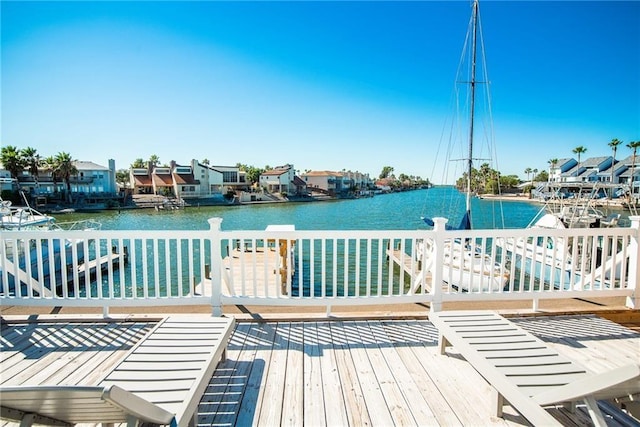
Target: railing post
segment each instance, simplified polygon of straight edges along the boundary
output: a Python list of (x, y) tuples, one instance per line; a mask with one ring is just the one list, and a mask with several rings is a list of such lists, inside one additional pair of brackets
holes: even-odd
[(438, 312), (442, 310), (442, 294), (443, 272), (443, 267), (444, 255), (443, 251), (445, 239), (446, 225), (448, 219), (440, 217), (433, 218), (435, 235), (432, 253), (427, 255), (433, 257), (432, 270), (432, 282), (431, 287), (432, 301), (430, 307), (430, 311), (434, 312)]
[(211, 296), (212, 316), (222, 316), (221, 290), (222, 270), (221, 238), (220, 237), (222, 218), (216, 217), (208, 219), (208, 222), (210, 226), (211, 236), (211, 272), (210, 276), (211, 286)]
[(637, 309), (640, 308), (640, 287), (638, 283), (640, 280), (640, 269), (638, 266), (640, 262), (640, 216), (630, 216), (631, 228), (635, 230), (635, 236), (632, 237), (632, 241), (630, 245), (629, 262), (628, 288), (632, 290), (632, 294), (626, 298), (626, 306), (633, 309)]

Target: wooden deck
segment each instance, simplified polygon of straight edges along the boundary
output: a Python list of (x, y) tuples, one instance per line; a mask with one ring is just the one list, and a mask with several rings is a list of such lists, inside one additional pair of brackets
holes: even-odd
[[(505, 419), (490, 417), (490, 387), (453, 348), (446, 357), (438, 353), (436, 329), (426, 320), (363, 320), (357, 321), (239, 322), (229, 344), (226, 361), (219, 364), (200, 403), (198, 425), (307, 425), (312, 426), (381, 425), (526, 425), (526, 421), (510, 407), (505, 407)], [(66, 384), (95, 384), (151, 326), (153, 321), (117, 323), (42, 323), (2, 325), (0, 372), (2, 384), (37, 383)], [(640, 335), (615, 323), (593, 316), (571, 316), (520, 318), (513, 320), (571, 358), (597, 372), (640, 359)], [(590, 425), (589, 417), (580, 407), (574, 415), (562, 408), (549, 410), (563, 425)]]

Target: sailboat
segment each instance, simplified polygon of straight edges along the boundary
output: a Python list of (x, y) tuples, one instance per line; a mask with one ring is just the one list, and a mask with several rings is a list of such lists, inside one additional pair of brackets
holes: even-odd
[[(497, 292), (502, 290), (508, 283), (509, 278), (506, 270), (480, 245), (460, 239), (448, 239), (443, 250), (444, 258), (443, 281), (455, 289), (465, 292)], [(479, 82), (477, 78), (478, 42), (481, 37), (481, 30), (478, 0), (472, 2), (472, 13), (469, 28), (469, 34), (471, 38), (470, 55), (470, 65), (468, 79), (461, 83), (467, 84), (469, 89), (469, 120), (467, 154), (463, 160), (466, 166), (465, 179), (465, 209), (458, 227), (445, 225), (448, 230), (470, 230), (472, 226), (472, 201), (473, 195), (472, 184), (474, 153), (474, 146), (476, 111), (476, 84), (481, 83), (489, 84), (485, 81)], [(420, 260), (427, 259), (427, 266), (434, 253), (433, 242), (428, 239), (417, 243), (416, 257)], [(428, 226), (434, 226), (433, 218), (421, 217)]]

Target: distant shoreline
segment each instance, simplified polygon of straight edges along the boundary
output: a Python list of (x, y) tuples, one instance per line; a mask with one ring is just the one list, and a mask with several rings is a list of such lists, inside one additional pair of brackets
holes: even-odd
[[(561, 201), (546, 201), (536, 198), (530, 198), (529, 194), (520, 193), (515, 194), (500, 194), (496, 195), (492, 194), (484, 194), (480, 196), (480, 198), (493, 200), (506, 201), (529, 202), (533, 204), (538, 204), (542, 205), (546, 203), (552, 204), (555, 203), (561, 203)], [(592, 205), (597, 208), (611, 208), (616, 209), (629, 210), (629, 206), (626, 206), (626, 201), (621, 199), (610, 199), (605, 198), (597, 200), (593, 200)]]

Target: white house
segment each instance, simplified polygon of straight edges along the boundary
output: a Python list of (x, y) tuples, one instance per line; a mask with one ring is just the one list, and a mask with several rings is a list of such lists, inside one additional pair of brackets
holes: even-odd
[(292, 194), (296, 192), (295, 177), (295, 171), (293, 165), (288, 164), (286, 165), (277, 167), (271, 170), (263, 172), (260, 176), (258, 184), (269, 192), (276, 193), (287, 193)]

